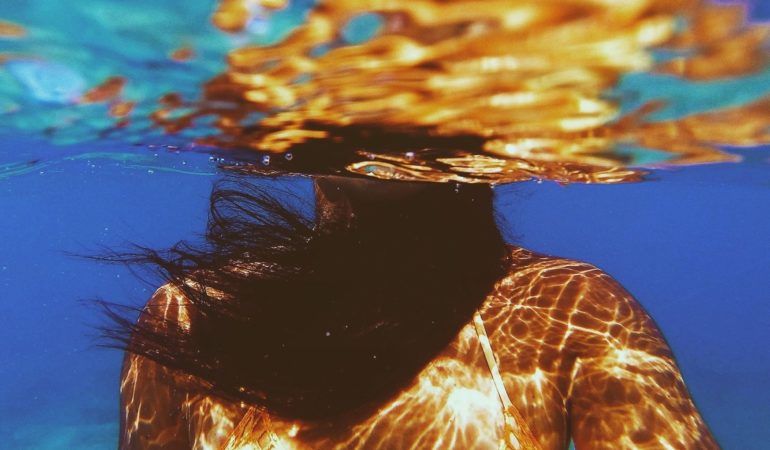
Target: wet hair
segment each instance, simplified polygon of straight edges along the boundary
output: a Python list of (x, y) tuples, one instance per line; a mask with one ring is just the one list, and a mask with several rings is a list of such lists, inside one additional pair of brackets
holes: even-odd
[[(354, 202), (349, 220), (323, 227), (260, 184), (236, 177), (217, 185), (211, 196), (210, 215), (204, 244), (198, 246), (183, 242), (164, 252), (147, 249), (110, 259), (144, 265), (159, 270), (165, 281), (179, 288), (190, 302), (189, 330), (172, 318), (132, 321), (119, 308), (104, 304), (111, 324), (103, 330), (107, 345), (119, 347), (200, 379), (209, 394), (266, 408), (280, 417), (307, 420), (329, 419), (376, 406), (409, 384), (420, 370), (455, 338), (507, 269), (507, 251), (495, 223), (491, 187), (478, 185), (428, 184), (405, 197)], [(143, 310), (145, 316), (156, 314), (151, 308)], [(152, 326), (164, 319), (163, 327)]]

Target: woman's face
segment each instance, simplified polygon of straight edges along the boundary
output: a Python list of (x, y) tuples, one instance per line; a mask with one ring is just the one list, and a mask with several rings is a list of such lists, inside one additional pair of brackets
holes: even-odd
[(334, 224), (339, 225), (348, 223), (352, 220), (355, 205), (370, 202), (394, 201), (413, 195), (431, 186), (427, 183), (395, 181), (387, 181), (355, 177), (333, 176), (320, 176), (315, 178), (316, 217), (317, 223), (322, 226)]
[(371, 200), (396, 200), (416, 193), (426, 188), (431, 184), (424, 182), (388, 181), (358, 177), (329, 175), (316, 177), (315, 180), (317, 193), (321, 193), (326, 201), (337, 202), (344, 198), (351, 202)]

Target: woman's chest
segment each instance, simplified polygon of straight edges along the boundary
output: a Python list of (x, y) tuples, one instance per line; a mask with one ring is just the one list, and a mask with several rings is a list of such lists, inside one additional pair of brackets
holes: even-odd
[(195, 450), (283, 448), (290, 449), (416, 449), (454, 448), (499, 449), (503, 438), (504, 417), (502, 404), (473, 327), (469, 325), (463, 329), (456, 340), (444, 352), (421, 371), (411, 384), (392, 399), (384, 403), (372, 414), (351, 425), (322, 431), (314, 430), (302, 423), (279, 420), (248, 408), (223, 404), (208, 398), (191, 399), (188, 405), (190, 437)]

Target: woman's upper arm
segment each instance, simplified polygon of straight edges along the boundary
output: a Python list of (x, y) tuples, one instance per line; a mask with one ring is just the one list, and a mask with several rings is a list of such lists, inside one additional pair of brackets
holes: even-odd
[(576, 356), (568, 396), (570, 427), (577, 448), (606, 449), (635, 448), (687, 448), (710, 449), (718, 447), (691, 398), (669, 347), (656, 325), (639, 303), (621, 286), (604, 272), (587, 265), (586, 269), (572, 277), (570, 282), (576, 284), (569, 290), (577, 296), (569, 320), (570, 335), (565, 347)]
[(182, 408), (184, 400), (175, 389), (172, 376), (167, 369), (141, 356), (127, 355), (124, 365), (120, 393), (121, 403), (120, 450), (189, 449)]
[[(124, 450), (163, 450), (190, 449), (188, 439), (183, 408), (186, 395), (179, 382), (179, 377), (170, 370), (143, 356), (127, 353), (124, 360), (120, 389), (120, 440), (119, 449)], [(151, 321), (157, 312), (179, 314), (180, 304), (174, 305), (175, 295), (167, 288), (161, 288), (148, 303), (140, 321)]]

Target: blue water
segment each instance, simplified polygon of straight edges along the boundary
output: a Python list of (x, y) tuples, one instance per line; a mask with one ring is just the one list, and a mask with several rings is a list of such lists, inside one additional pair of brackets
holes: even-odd
[[(611, 273), (643, 303), (663, 330), (675, 352), (695, 401), (725, 449), (765, 449), (770, 441), (770, 346), (770, 239), (766, 238), (770, 225), (770, 149), (752, 149), (749, 162), (738, 165), (707, 166), (655, 173), (655, 181), (617, 186), (560, 185), (532, 182), (498, 187), (497, 206), (506, 218), (510, 239), (537, 251), (589, 261)], [(120, 353), (96, 349), (89, 326), (98, 323), (94, 310), (77, 302), (96, 296), (143, 304), (154, 286), (136, 279), (123, 267), (105, 266), (67, 256), (65, 252), (86, 252), (131, 241), (161, 247), (203, 231), (214, 167), (206, 155), (157, 154), (145, 149), (148, 158), (170, 158), (188, 170), (184, 173), (151, 169), (152, 165), (127, 166), (125, 162), (102, 158), (67, 160), (0, 182), (0, 233), (4, 236), (0, 261), (3, 313), (0, 334), (0, 449), (101, 449), (114, 447), (117, 431), (117, 399)], [(0, 155), (30, 150), (55, 151), (44, 144), (9, 138), (0, 144)], [(292, 185), (309, 196), (309, 181), (302, 179)]]
[[(19, 131), (19, 123), (0, 123), (0, 342), (0, 449), (106, 449), (116, 447), (120, 353), (96, 348), (91, 326), (99, 323), (98, 313), (81, 301), (97, 297), (142, 305), (156, 285), (150, 280), (139, 280), (124, 267), (101, 265), (68, 254), (97, 252), (102, 246), (120, 248), (129, 241), (161, 248), (204, 231), (210, 189), (219, 171), (206, 153), (183, 153), (164, 147), (136, 147), (118, 140), (60, 146)], [(588, 261), (610, 273), (634, 294), (659, 324), (675, 353), (697, 405), (724, 449), (761, 450), (770, 447), (770, 237), (770, 147), (732, 151), (744, 155), (744, 162), (657, 171), (644, 183), (606, 186), (528, 182), (497, 187), (497, 204), (510, 240), (533, 250)], [(210, 2), (193, 3), (199, 5), (186, 11), (190, 21), (179, 33), (189, 35), (200, 51), (220, 54), (233, 43), (216, 41), (210, 29), (197, 30), (190, 24), (210, 14)], [(46, 70), (58, 70), (63, 88), (51, 89), (50, 79), (41, 100), (50, 103), (65, 101), (81, 88), (77, 76), (51, 65)], [(35, 17), (57, 12), (34, 12), (36, 2), (2, 1), (0, 18)], [(150, 59), (174, 49), (178, 42), (139, 42), (134, 52)], [(0, 73), (0, 101), (21, 96), (23, 85), (6, 83), (13, 75), (10, 70)], [(181, 81), (177, 71), (167, 69), (176, 75), (155, 86), (137, 86), (128, 94), (145, 97)], [(285, 22), (262, 34), (265, 41), (275, 40), (297, 18), (297, 14), (279, 18)], [(751, 6), (754, 18), (770, 18), (770, 3), (757, 1)], [(183, 77), (205, 79), (219, 69), (204, 64)], [(290, 182), (303, 195), (310, 196), (309, 180), (299, 179)], [(96, 70), (82, 75), (90, 83), (110, 74)], [(86, 56), (71, 55), (76, 67), (90, 63)], [(126, 60), (125, 67), (139, 72), (134, 60)], [(95, 20), (108, 12), (95, 8)], [(35, 120), (24, 116), (14, 119), (21, 122)], [(13, 70), (36, 70), (34, 65)]]

